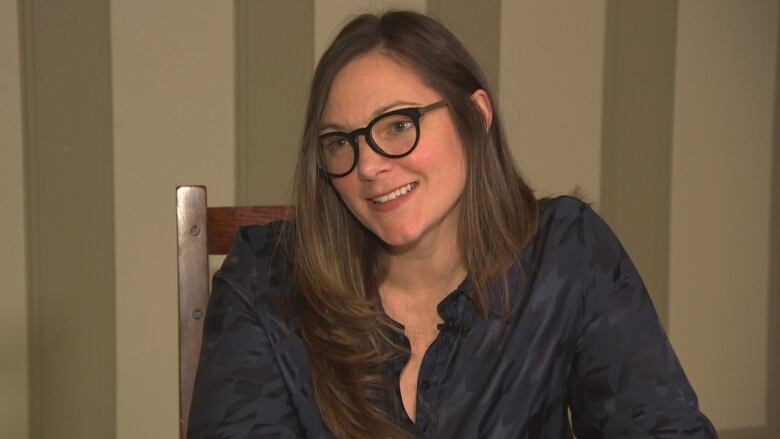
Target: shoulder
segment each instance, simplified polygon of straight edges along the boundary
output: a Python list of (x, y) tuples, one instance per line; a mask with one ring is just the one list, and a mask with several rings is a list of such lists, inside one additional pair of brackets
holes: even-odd
[(289, 258), (290, 246), (286, 243), (290, 240), (285, 238), (293, 224), (289, 222), (278, 221), (264, 225), (254, 225), (242, 227), (238, 230), (233, 244), (220, 269), (214, 274), (214, 282), (224, 282), (249, 305), (259, 311), (272, 309), (276, 312), (283, 303), (289, 288)]
[(566, 195), (549, 198), (540, 200), (540, 230), (547, 226), (553, 230), (560, 231), (569, 230), (571, 226), (580, 224), (586, 221), (592, 223), (604, 223), (600, 217), (589, 204), (577, 198)]
[(533, 267), (540, 278), (558, 280), (565, 279), (576, 287), (572, 291), (576, 290), (584, 307), (583, 311), (586, 316), (596, 311), (598, 306), (610, 298), (620, 297), (648, 301), (640, 275), (618, 238), (605, 221), (587, 204), (576, 198), (565, 196), (546, 201), (540, 216), (539, 227), (529, 255)]
[(542, 200), (542, 206), (537, 234), (533, 245), (552, 247), (582, 255), (586, 254), (601, 259), (610, 259), (619, 258), (624, 252), (615, 234), (601, 217), (590, 205), (576, 198), (568, 196), (560, 196), (555, 198)]
[(577, 289), (591, 299), (598, 300), (598, 296), (609, 291), (613, 283), (627, 276), (638, 277), (634, 267), (618, 238), (597, 212), (588, 204), (574, 197), (562, 196), (556, 198), (543, 200), (537, 232), (527, 251), (526, 258), (537, 275), (543, 278), (556, 279), (568, 279), (580, 285)]

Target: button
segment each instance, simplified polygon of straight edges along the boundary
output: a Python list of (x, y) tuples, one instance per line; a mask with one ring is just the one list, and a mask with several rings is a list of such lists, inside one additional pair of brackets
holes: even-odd
[(426, 391), (430, 389), (430, 382), (427, 380), (423, 380), (420, 385), (421, 389), (424, 391)]

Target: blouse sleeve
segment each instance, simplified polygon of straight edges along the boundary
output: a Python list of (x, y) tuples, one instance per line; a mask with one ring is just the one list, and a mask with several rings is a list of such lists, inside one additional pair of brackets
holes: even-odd
[(252, 248), (240, 236), (221, 269), (214, 277), (212, 294), (209, 301), (204, 328), (202, 347), (189, 419), (188, 438), (266, 438), (293, 439), (305, 436), (284, 381), (269, 338), (269, 333), (255, 307), (254, 293), (250, 285), (257, 285), (256, 278), (263, 270)]
[(584, 300), (583, 323), (578, 337), (569, 386), (569, 396), (574, 434), (579, 438), (715, 438), (717, 434), (710, 422), (699, 409), (697, 398), (687, 379), (662, 327), (646, 290), (635, 267), (610, 229), (590, 208), (584, 208), (578, 225), (581, 238), (585, 242), (587, 264), (583, 269)]

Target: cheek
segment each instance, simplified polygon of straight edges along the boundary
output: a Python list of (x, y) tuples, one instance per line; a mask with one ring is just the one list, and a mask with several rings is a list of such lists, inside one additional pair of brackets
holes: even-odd
[(465, 153), (458, 136), (447, 136), (442, 139), (442, 142), (434, 145), (427, 149), (421, 159), (425, 164), (426, 168), (431, 172), (450, 182), (454, 185), (461, 185), (461, 180), (465, 180), (465, 176), (467, 172)]
[(353, 173), (344, 177), (332, 180), (331, 183), (336, 192), (349, 209), (353, 211), (353, 204), (360, 200), (357, 194), (358, 192), (357, 181), (353, 178), (354, 171)]

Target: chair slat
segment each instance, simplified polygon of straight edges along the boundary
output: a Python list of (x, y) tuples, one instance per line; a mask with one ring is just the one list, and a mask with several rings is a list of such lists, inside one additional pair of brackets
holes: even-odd
[(292, 209), (286, 206), (249, 206), (245, 207), (208, 207), (208, 254), (227, 254), (234, 240), (238, 227), (256, 224), (266, 224), (278, 220), (292, 217)]
[(180, 412), (180, 435), (182, 439), (186, 438), (188, 418), (196, 370), (201, 346), (203, 318), (205, 314), (209, 291), (207, 240), (206, 188), (202, 186), (185, 186), (177, 188), (177, 237), (178, 259), (179, 310)]

